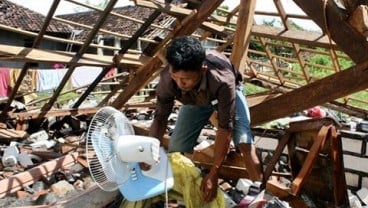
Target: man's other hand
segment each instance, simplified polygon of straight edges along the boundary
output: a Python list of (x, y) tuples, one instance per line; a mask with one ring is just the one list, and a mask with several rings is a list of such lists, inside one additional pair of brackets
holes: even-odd
[(217, 196), (218, 182), (218, 177), (217, 173), (213, 173), (212, 170), (210, 173), (203, 178), (201, 185), (201, 189), (203, 196), (204, 201), (206, 202), (210, 202)]

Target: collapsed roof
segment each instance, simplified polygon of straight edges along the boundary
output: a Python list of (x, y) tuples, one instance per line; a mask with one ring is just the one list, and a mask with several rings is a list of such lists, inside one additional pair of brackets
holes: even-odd
[[(323, 105), (341, 112), (366, 119), (368, 115), (368, 106), (367, 94), (368, 82), (367, 3), (363, 1), (344, 0), (340, 1), (305, 0), (295, 0), (291, 2), (280, 0), (268, 1), (270, 10), (261, 10), (255, 5), (264, 3), (256, 0), (240, 1), (239, 5), (230, 11), (221, 7), (222, 0), (195, 0), (172, 3), (161, 1), (135, 0), (133, 6), (114, 8), (118, 0), (110, 0), (103, 9), (73, 0), (64, 0), (86, 8), (91, 12), (75, 14), (55, 16), (55, 12), (61, 2), (55, 0), (45, 18), (31, 18), (33, 23), (41, 25), (27, 27), (9, 21), (15, 10), (5, 9), (11, 7), (21, 9), (23, 18), (15, 17), (19, 22), (34, 12), (4, 0), (0, 4), (0, 29), (29, 36), (34, 38), (33, 46), (28, 48), (4, 43), (0, 44), (0, 59), (25, 63), (22, 69), (25, 73), (30, 67), (30, 63), (59, 63), (67, 65), (68, 69), (58, 88), (54, 90), (53, 95), (43, 100), (43, 106), (32, 106), (32, 112), (15, 113), (10, 111), (11, 102), (19, 96), (18, 89), (26, 73), (20, 76), (11, 94), (6, 100), (2, 112), (3, 118), (18, 119), (38, 119), (57, 114), (53, 108), (75, 68), (84, 65), (105, 67), (107, 69), (113, 67), (112, 54), (118, 52), (124, 55), (118, 68), (127, 68), (131, 76), (106, 95), (98, 106), (111, 105), (117, 108), (123, 108), (135, 94), (157, 76), (164, 65), (159, 55), (164, 52), (165, 45), (179, 35), (193, 35), (207, 42), (210, 47), (223, 52), (229, 56), (234, 64), (245, 76), (246, 82), (261, 86), (266, 91), (249, 97), (252, 125), (258, 125), (318, 105)], [(84, 92), (70, 109), (59, 111), (61, 115), (67, 116), (74, 114), (95, 112), (79, 108), (81, 104), (103, 79), (108, 70), (103, 70), (93, 83), (85, 88)], [(73, 51), (55, 51), (40, 47), (40, 42), (47, 40), (75, 45)], [(49, 30), (74, 33), (69, 29), (83, 30), (83, 36), (75, 38), (65, 38), (47, 33)], [(298, 25), (299, 21), (313, 22), (319, 28), (313, 31)], [(289, 3), (295, 4), (304, 14), (295, 14), (286, 9)], [(110, 45), (99, 44), (97, 36), (114, 40), (114, 44)], [(312, 57), (321, 56), (329, 63), (313, 62)], [(277, 22), (271, 21), (256, 22), (263, 17), (276, 18)], [(90, 48), (101, 49), (105, 52), (98, 55), (91, 52)]]

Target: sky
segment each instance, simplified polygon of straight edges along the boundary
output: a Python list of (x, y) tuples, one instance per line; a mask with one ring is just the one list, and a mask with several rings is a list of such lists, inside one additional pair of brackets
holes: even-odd
[[(53, 0), (8, 0), (28, 8), (32, 10), (40, 13), (46, 16), (48, 11), (52, 4)], [(59, 5), (55, 13), (55, 15), (74, 13), (78, 11), (75, 4), (65, 1), (61, 0)], [(256, 11), (261, 11), (276, 12), (276, 8), (274, 6), (273, 0), (258, 0), (256, 6)], [(282, 0), (285, 11), (288, 11), (288, 13), (297, 14), (304, 14), (302, 10), (295, 4), (293, 0)], [(312, 22), (308, 20), (292, 20), (306, 29), (311, 30), (319, 30), (318, 26)], [(224, 0), (223, 5), (228, 6), (230, 10), (239, 4), (240, 0)], [(272, 21), (272, 17), (257, 17), (256, 15), (255, 19), (258, 24), (262, 24), (263, 21)], [(133, 2), (129, 0), (118, 0), (116, 6), (123, 6), (133, 4)], [(76, 0), (81, 2), (85, 2), (88, 0)], [(277, 22), (281, 20), (276, 19)], [(89, 0), (92, 2), (95, 0)]]

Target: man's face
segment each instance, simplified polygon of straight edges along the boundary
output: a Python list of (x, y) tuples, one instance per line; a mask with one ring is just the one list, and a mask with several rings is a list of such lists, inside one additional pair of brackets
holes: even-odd
[(179, 88), (180, 89), (183, 91), (189, 91), (193, 89), (201, 80), (202, 76), (203, 75), (205, 71), (204, 67), (199, 71), (188, 71), (180, 70), (174, 73), (171, 69), (171, 67), (169, 71), (170, 71), (171, 78), (175, 81)]

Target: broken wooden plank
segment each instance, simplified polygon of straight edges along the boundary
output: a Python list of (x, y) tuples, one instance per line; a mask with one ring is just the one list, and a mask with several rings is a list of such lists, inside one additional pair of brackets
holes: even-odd
[(50, 176), (59, 170), (72, 165), (77, 162), (78, 152), (74, 152), (76, 153), (69, 154), (57, 159), (47, 162), (23, 172), (9, 177), (0, 181), (0, 198), (17, 191), (27, 186), (44, 177)]
[(28, 136), (27, 132), (19, 130), (9, 129), (0, 129), (0, 140), (8, 140), (6, 141), (18, 140), (26, 138)]

